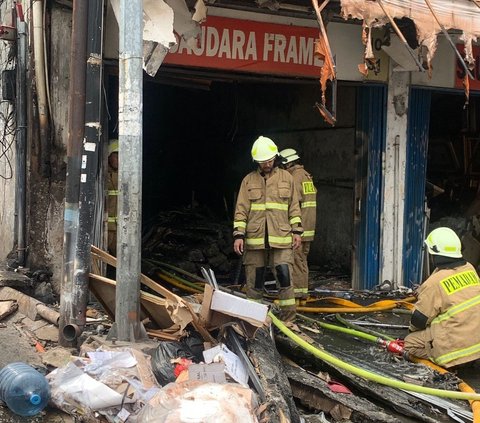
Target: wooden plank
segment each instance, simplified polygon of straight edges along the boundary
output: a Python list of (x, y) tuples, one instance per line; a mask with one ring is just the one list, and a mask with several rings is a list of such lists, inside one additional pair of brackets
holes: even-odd
[(295, 423), (300, 422), (300, 417), (294, 402), (290, 385), (283, 368), (282, 361), (274, 343), (267, 330), (261, 327), (256, 333), (255, 338), (248, 341), (248, 347), (249, 355), (257, 372), (261, 384), (262, 384), (266, 399), (266, 404), (275, 404), (275, 407), (267, 407), (259, 420), (271, 423), (277, 423), (290, 422)]
[[(161, 329), (173, 326), (174, 324), (167, 309), (167, 305), (166, 300), (140, 290), (140, 300), (143, 307), (147, 312), (141, 313), (140, 319), (142, 320), (148, 317)], [(93, 287), (92, 291), (97, 298), (105, 308), (110, 317), (115, 316), (115, 294), (116, 282), (103, 276), (90, 274), (90, 286)]]
[[(140, 281), (155, 292), (165, 297), (166, 298), (178, 303), (186, 308), (190, 314), (192, 319), (192, 323), (196, 330), (201, 334), (205, 341), (211, 342), (214, 346), (218, 343), (210, 334), (200, 322), (198, 316), (194, 311), (192, 305), (153, 280), (142, 274), (140, 275)], [(91, 247), (92, 256), (116, 268), (116, 258), (95, 246)]]
[(36, 307), (38, 303), (41, 304), (41, 302), (12, 288), (8, 287), (0, 287), (0, 300), (13, 300), (17, 301), (19, 311), (30, 319), (34, 321), (39, 319), (38, 311)]
[(349, 395), (333, 392), (328, 386), (327, 382), (300, 367), (284, 362), (283, 365), (287, 376), (291, 384), (294, 397), (304, 405), (317, 411), (323, 411), (332, 415), (340, 409), (339, 405), (347, 408), (351, 410), (351, 415), (348, 417), (349, 421), (388, 422), (393, 423), (400, 423), (401, 420), (390, 414), (367, 399), (353, 394)]
[(0, 321), (9, 315), (15, 312), (18, 308), (18, 303), (14, 300), (8, 300), (4, 301), (0, 301)]
[(366, 380), (336, 366), (334, 366), (315, 357), (304, 350), (284, 335), (277, 335), (275, 339), (278, 350), (293, 360), (308, 362), (310, 365), (327, 372), (335, 378), (351, 388), (363, 393), (363, 395), (379, 401), (389, 406), (391, 410), (422, 422), (431, 423), (438, 423), (438, 419), (435, 418), (435, 414), (428, 405), (426, 406), (420, 401), (411, 396), (406, 392)]
[[(141, 274), (140, 277), (140, 282), (147, 286), (151, 289), (169, 299), (183, 303), (182, 298), (173, 293), (145, 275)], [(95, 257), (108, 264), (116, 268), (117, 259), (106, 252), (92, 245), (92, 257)]]

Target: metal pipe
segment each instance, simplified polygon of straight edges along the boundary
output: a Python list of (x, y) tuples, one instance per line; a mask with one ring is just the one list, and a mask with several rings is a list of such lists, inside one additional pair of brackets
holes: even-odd
[(101, 143), (102, 73), (102, 51), (104, 4), (104, 0), (89, 0), (88, 4), (86, 50), (86, 70), (85, 83), (86, 89), (84, 106), (84, 141), (82, 145), (79, 196), (79, 213), (78, 230), (75, 247), (75, 260), (73, 276), (75, 306), (77, 314), (76, 321), (81, 333), (86, 323), (85, 311), (88, 299), (88, 293), (90, 262), (90, 252), (93, 236), (96, 201), (96, 181), (98, 173), (98, 153)]
[(85, 98), (86, 35), (86, 31), (88, 4), (83, 0), (74, 0), (72, 15), (72, 33), (70, 59), (69, 109), (68, 114), (69, 128), (67, 142), (67, 169), (64, 220), (64, 262), (60, 309), (61, 318), (59, 324), (59, 341), (62, 346), (74, 346), (73, 341), (65, 338), (63, 330), (66, 325), (74, 324), (80, 327), (85, 326), (86, 294), (85, 286), (75, 286), (74, 278), (79, 219), (79, 207), (80, 173), (81, 162), (80, 153), (84, 132)]
[(35, 79), (37, 94), (37, 103), (39, 120), (40, 150), (40, 171), (42, 175), (48, 177), (50, 172), (50, 151), (48, 139), (48, 110), (46, 84), (44, 45), (43, 10), (43, 0), (37, 0), (32, 4), (33, 26), (34, 34), (33, 38), (35, 73)]
[(18, 39), (17, 54), (16, 85), (16, 187), (16, 227), (17, 231), (15, 237), (17, 241), (17, 264), (22, 267), (25, 265), (26, 251), (26, 149), (27, 127), (27, 117), (26, 94), (27, 84), (26, 80), (27, 64), (27, 30), (22, 11), (18, 9), (22, 5), (17, 5), (17, 35)]
[(118, 257), (115, 322), (108, 336), (116, 336), (118, 340), (135, 342), (143, 337), (145, 332), (140, 319), (141, 234), (142, 176), (142, 135), (143, 87), (143, 0), (120, 0), (119, 39), (119, 169), (118, 189), (117, 252)]

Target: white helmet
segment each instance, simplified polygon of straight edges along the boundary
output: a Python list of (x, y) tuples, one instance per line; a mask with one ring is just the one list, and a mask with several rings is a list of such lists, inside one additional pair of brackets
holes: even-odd
[(275, 143), (269, 138), (260, 135), (254, 143), (251, 150), (252, 159), (257, 162), (265, 162), (270, 160), (274, 158), (278, 155), (278, 149)]
[(454, 258), (462, 258), (461, 247), (461, 242), (459, 238), (455, 232), (451, 229), (446, 227), (441, 227), (432, 231), (426, 238), (425, 243), (427, 246), (429, 253), (433, 255), (439, 255)]
[(283, 164), (287, 164), (300, 159), (300, 158), (297, 153), (297, 151), (291, 148), (288, 148), (283, 150), (279, 153), (282, 158), (282, 162)]

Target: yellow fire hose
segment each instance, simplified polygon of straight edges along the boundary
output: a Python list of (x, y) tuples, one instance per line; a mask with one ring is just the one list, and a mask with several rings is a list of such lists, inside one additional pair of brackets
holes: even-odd
[[(311, 322), (317, 324), (326, 329), (338, 331), (349, 335), (359, 337), (368, 341), (377, 342), (378, 338), (377, 336), (364, 332), (362, 328), (358, 328), (353, 324), (353, 329), (326, 323), (304, 316), (300, 316), (301, 318)], [(413, 362), (423, 364), (442, 374), (450, 373), (444, 368), (437, 365), (429, 360), (419, 358), (412, 356), (408, 356), (408, 359)], [(480, 423), (480, 402), (469, 400), (473, 414), (473, 423)], [(475, 393), (475, 390), (463, 381), (460, 381), (458, 385), (460, 391), (465, 392)], [(386, 340), (393, 340), (395, 339), (381, 333), (381, 337)], [(343, 323), (343, 318), (339, 321)], [(338, 314), (336, 318), (339, 318)]]
[[(348, 300), (335, 297), (324, 297), (321, 301), (337, 304), (342, 307), (319, 307), (297, 306), (297, 311), (307, 313), (367, 313), (392, 310), (401, 307), (411, 310), (414, 308), (411, 302), (415, 301), (415, 297), (409, 297), (402, 300), (382, 300), (371, 304), (367, 306), (363, 306)], [(176, 275), (162, 271), (156, 271), (157, 276), (176, 287), (190, 293), (203, 293), (203, 288)], [(273, 301), (278, 303), (278, 300)]]
[(314, 307), (301, 305), (297, 306), (297, 311), (307, 313), (366, 313), (393, 310), (395, 308), (403, 307), (411, 310), (414, 307), (412, 303), (417, 299), (414, 297), (408, 297), (402, 300), (381, 300), (367, 306), (363, 306), (345, 299), (334, 297), (325, 297), (320, 300), (334, 304), (337, 304), (341, 307)]
[(185, 284), (181, 282), (175, 277), (169, 276), (165, 274), (160, 272), (156, 272), (157, 276), (161, 279), (178, 288), (190, 293), (203, 293), (203, 288), (199, 288), (192, 286), (188, 286)]
[[(427, 360), (415, 357), (410, 357), (410, 360), (416, 363), (420, 363), (428, 366), (442, 374), (448, 373), (448, 370), (444, 369), (444, 368), (437, 365), (429, 360)], [(480, 401), (476, 400), (469, 400), (473, 415), (473, 423), (480, 423)], [(476, 392), (473, 388), (463, 381), (458, 384), (460, 391), (468, 393), (474, 393)]]
[[(399, 381), (392, 380), (382, 376), (356, 367), (343, 362), (335, 357), (308, 344), (290, 330), (270, 312), (269, 314), (274, 324), (287, 336), (306, 350), (321, 359), (369, 380), (389, 386), (443, 397), (459, 399), (464, 399), (469, 401), (473, 412), (473, 423), (480, 423), (480, 395), (476, 393), (474, 389), (464, 382), (459, 383), (459, 388), (461, 392), (442, 390), (424, 387)], [(344, 306), (335, 308), (321, 307), (297, 307), (297, 311), (302, 311), (314, 313), (341, 313), (385, 311), (402, 306), (408, 309), (414, 308), (411, 302), (415, 301), (415, 297), (410, 297), (401, 301), (387, 300), (383, 300), (372, 304), (368, 306), (361, 306), (348, 300), (335, 297), (321, 298), (323, 300)], [(184, 280), (179, 281), (177, 276), (160, 274), (158, 276), (172, 285), (191, 293), (199, 293), (204, 291), (198, 287), (184, 284)], [(412, 361), (425, 364), (436, 370), (440, 373), (447, 373), (448, 371), (427, 360), (411, 357)]]
[(345, 370), (351, 373), (371, 381), (395, 388), (415, 392), (446, 398), (457, 399), (472, 401), (480, 401), (480, 394), (473, 392), (459, 392), (426, 387), (392, 379), (386, 377), (360, 368), (347, 363), (337, 358), (332, 355), (313, 346), (291, 331), (284, 323), (274, 316), (272, 312), (269, 312), (269, 316), (276, 327), (290, 339), (305, 350), (320, 359)]

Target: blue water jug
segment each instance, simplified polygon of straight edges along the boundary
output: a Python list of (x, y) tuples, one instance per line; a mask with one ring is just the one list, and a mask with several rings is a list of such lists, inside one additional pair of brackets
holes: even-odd
[(50, 398), (50, 388), (48, 382), (44, 376), (32, 367), (24, 363), (17, 362), (9, 364), (0, 370), (0, 400), (4, 402), (12, 412), (22, 416), (34, 416), (45, 408)]

